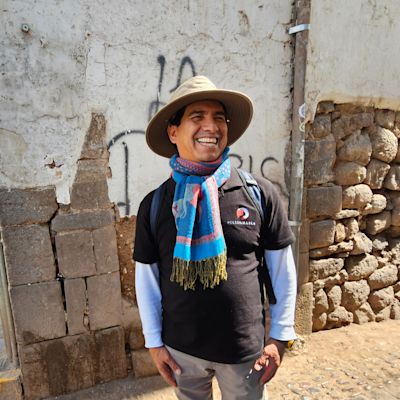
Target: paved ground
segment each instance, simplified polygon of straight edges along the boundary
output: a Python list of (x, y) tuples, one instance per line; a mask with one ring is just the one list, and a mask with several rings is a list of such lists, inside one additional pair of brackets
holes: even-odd
[[(269, 400), (329, 400), (333, 399), (372, 400), (389, 400), (400, 399), (400, 321), (386, 321), (379, 323), (371, 323), (363, 325), (353, 325), (343, 328), (315, 333), (310, 336), (302, 347), (286, 355), (283, 364), (275, 378), (268, 386)], [(125, 379), (98, 386), (94, 388), (71, 394), (52, 398), (59, 400), (170, 400), (175, 399), (172, 389), (167, 387), (159, 377), (136, 380), (132, 376)], [(220, 396), (216, 387), (214, 399), (219, 400)]]

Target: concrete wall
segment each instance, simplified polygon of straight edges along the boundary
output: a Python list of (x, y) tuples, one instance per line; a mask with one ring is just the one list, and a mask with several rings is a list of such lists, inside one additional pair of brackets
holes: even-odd
[(306, 80), (306, 102), (308, 110), (307, 119), (313, 120), (318, 102), (325, 100), (331, 100), (336, 103), (351, 102), (396, 110), (400, 109), (400, 82), (398, 78), (400, 58), (400, 44), (397, 39), (400, 34), (400, 3), (396, 0), (311, 0), (311, 27), (309, 39)]
[(29, 1), (4, 2), (2, 43), (5, 47), (1, 106), (0, 147), (4, 150), (0, 163), (0, 186), (21, 188), (49, 185), (56, 185), (58, 202), (70, 204), (70, 191), (85, 133), (88, 128), (92, 111), (101, 112), (106, 117), (112, 175), (109, 184), (110, 199), (119, 205), (121, 214), (134, 214), (142, 197), (170, 174), (167, 161), (151, 153), (145, 144), (143, 132), (150, 117), (168, 100), (170, 93), (180, 82), (196, 73), (208, 75), (218, 86), (246, 91), (255, 101), (255, 117), (247, 135), (232, 147), (234, 164), (269, 177), (278, 184), (285, 196), (284, 167), (285, 148), (289, 135), (291, 64), (290, 37), (285, 33), (291, 18), (291, 3), (287, 1), (254, 2), (172, 1), (148, 2), (140, 0), (128, 1), (35, 2)]

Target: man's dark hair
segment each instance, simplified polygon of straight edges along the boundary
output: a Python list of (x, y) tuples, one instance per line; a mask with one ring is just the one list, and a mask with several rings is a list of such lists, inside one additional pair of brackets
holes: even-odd
[[(187, 106), (184, 106), (175, 113), (168, 121), (169, 125), (178, 126), (180, 125), (181, 121)], [(227, 113), (225, 105), (223, 103), (219, 102), (223, 108), (224, 109), (225, 117), (227, 120), (228, 121)]]

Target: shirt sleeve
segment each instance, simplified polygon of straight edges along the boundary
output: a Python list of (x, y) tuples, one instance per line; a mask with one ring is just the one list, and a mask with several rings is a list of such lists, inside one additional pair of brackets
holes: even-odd
[(162, 335), (162, 306), (161, 301), (162, 297), (159, 282), (159, 271), (157, 263), (149, 264), (143, 264), (139, 262), (136, 262), (135, 271), (135, 284), (137, 301), (145, 339), (145, 347), (150, 348), (163, 346)]
[(151, 264), (157, 262), (159, 258), (158, 253), (158, 248), (151, 232), (150, 221), (150, 210), (152, 198), (154, 192), (151, 192), (144, 198), (139, 207), (136, 222), (136, 229), (133, 259), (138, 262), (145, 264)]
[(275, 339), (285, 341), (291, 340), (296, 338), (294, 327), (295, 309), (297, 290), (297, 275), (291, 247), (289, 246), (279, 250), (265, 250), (265, 256), (276, 300), (276, 304), (270, 304), (271, 326), (269, 336)]

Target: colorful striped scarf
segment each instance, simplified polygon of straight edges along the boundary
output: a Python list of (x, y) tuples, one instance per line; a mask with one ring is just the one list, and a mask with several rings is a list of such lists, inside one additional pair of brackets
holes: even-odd
[(218, 193), (218, 189), (230, 176), (230, 161), (228, 157), (229, 148), (226, 148), (221, 157), (216, 161), (209, 163), (202, 162), (198, 163), (185, 160), (175, 155), (170, 160), (170, 165), (173, 171), (172, 176), (176, 185), (172, 209), (177, 229), (177, 234), (173, 257), (171, 280), (180, 284), (185, 289), (195, 289), (197, 280), (205, 287), (213, 288), (223, 280), (227, 280), (226, 263), (226, 246), (223, 234), (220, 216)]

